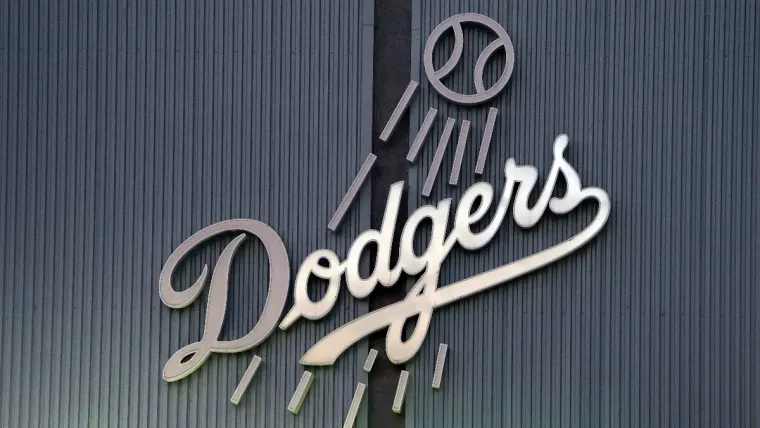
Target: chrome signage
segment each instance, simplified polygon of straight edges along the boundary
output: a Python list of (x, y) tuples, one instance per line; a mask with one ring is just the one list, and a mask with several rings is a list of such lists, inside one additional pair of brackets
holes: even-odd
[[(538, 172), (534, 166), (520, 165), (513, 159), (507, 159), (503, 168), (504, 184), (500, 197), (489, 183), (481, 182), (470, 186), (454, 208), (451, 198), (420, 207), (409, 216), (401, 230), (398, 262), (391, 266), (390, 257), (399, 208), (404, 192), (404, 182), (392, 184), (380, 230), (367, 230), (356, 237), (344, 259), (330, 249), (318, 249), (305, 258), (291, 284), (288, 252), (278, 234), (264, 223), (250, 219), (229, 220), (207, 226), (180, 244), (168, 258), (159, 278), (159, 292), (162, 302), (171, 308), (180, 309), (192, 304), (209, 284), (205, 327), (200, 341), (183, 346), (164, 364), (163, 379), (173, 382), (192, 374), (214, 353), (235, 353), (248, 351), (260, 344), (278, 327), (284, 331), (302, 319), (314, 321), (325, 317), (335, 305), (345, 279), (346, 291), (359, 300), (368, 297), (377, 286), (390, 287), (395, 285), (402, 273), (420, 277), (404, 300), (369, 313), (340, 327), (317, 342), (301, 358), (300, 363), (306, 366), (330, 366), (350, 347), (378, 330), (387, 329), (386, 352), (390, 361), (400, 365), (415, 356), (425, 340), (434, 310), (503, 284), (555, 262), (585, 245), (604, 227), (610, 212), (610, 200), (605, 190), (583, 186), (577, 173), (564, 157), (570, 141), (568, 135), (558, 135), (554, 141), (553, 163), (537, 202), (531, 207), (527, 201), (537, 182)], [(435, 28), (427, 41), (423, 55), (424, 69), (432, 87), (444, 98), (455, 103), (468, 106), (487, 102), (505, 88), (514, 68), (514, 47), (506, 31), (492, 19), (479, 14), (467, 13), (448, 18)], [(455, 244), (474, 252), (489, 243), (508, 216), (511, 200), (511, 217), (522, 229), (535, 226), (547, 211), (557, 214), (568, 214), (586, 200), (595, 201), (598, 207), (594, 220), (569, 239), (537, 253), (452, 284), (439, 285), (440, 268)], [(218, 339), (225, 317), (230, 266), (241, 243), (252, 236), (262, 241), (268, 254), (270, 275), (265, 309), (254, 328), (243, 337), (228, 341)], [(461, 58), (464, 44), (462, 25), (474, 24), (494, 33), (496, 37), (478, 57), (473, 74), (476, 91), (472, 94), (460, 94), (446, 87), (441, 80), (453, 70)], [(172, 277), (179, 262), (203, 242), (229, 232), (238, 234), (223, 251), (212, 271), (206, 265), (193, 285), (183, 291), (176, 291), (172, 284)], [(331, 231), (337, 229), (377, 158), (370, 153), (327, 226)], [(457, 120), (448, 117), (421, 194), (429, 196)], [(386, 142), (416, 93), (419, 83), (411, 81), (380, 136)], [(497, 50), (506, 53), (506, 65), (497, 82), (489, 88), (484, 88), (483, 75), (486, 62)], [(465, 120), (461, 123), (449, 184), (457, 185), (471, 122)], [(474, 172), (482, 175), (498, 110), (490, 108)], [(451, 56), (441, 68), (436, 70), (433, 64), (433, 49), (440, 37), (453, 30), (455, 43)], [(406, 158), (413, 163), (438, 113), (436, 109), (429, 109)], [(297, 413), (313, 379), (312, 373), (306, 370), (287, 409)], [(263, 359), (255, 355), (230, 401), (237, 404)], [(377, 246), (377, 262), (369, 277), (361, 277), (359, 262), (369, 243)], [(424, 251), (418, 255), (412, 247), (418, 227), (424, 221), (432, 222), (432, 233)], [(328, 281), (328, 291), (319, 301), (311, 301), (306, 286), (312, 276)], [(439, 389), (448, 346), (441, 343), (431, 385)], [(403, 371), (392, 410), (401, 412), (409, 372)], [(352, 425), (366, 386), (359, 383), (346, 422), (347, 427)], [(474, 233), (472, 225), (482, 220), (493, 205), (496, 211), (485, 229)], [(405, 320), (418, 316), (414, 331), (406, 341), (401, 338)], [(563, 197), (551, 197), (560, 174), (568, 185)], [(378, 352), (372, 349), (363, 368), (370, 371)], [(447, 234), (448, 218), (454, 210), (454, 228)], [(285, 312), (290, 292), (295, 303)]]

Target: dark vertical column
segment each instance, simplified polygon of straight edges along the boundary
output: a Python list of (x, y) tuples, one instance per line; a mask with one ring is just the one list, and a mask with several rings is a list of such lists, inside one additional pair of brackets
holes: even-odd
[[(408, 115), (404, 115), (387, 142), (381, 141), (378, 137), (410, 81), (411, 57), (411, 0), (375, 0), (375, 9), (373, 95), (373, 153), (378, 156), (371, 177), (371, 227), (380, 230), (390, 187), (394, 182), (407, 181), (408, 163), (405, 158), (409, 145), (409, 124)], [(393, 397), (402, 367), (393, 365), (385, 354), (385, 330), (370, 337), (370, 347), (378, 350), (379, 354), (369, 378), (368, 394), (369, 412), (369, 427), (395, 428), (404, 426), (403, 416), (392, 412)], [(403, 299), (405, 278), (402, 277), (395, 287), (377, 287), (370, 298), (370, 310), (374, 310)], [(399, 209), (392, 260), (396, 260), (398, 256), (398, 238), (408, 215), (407, 199), (405, 194)]]

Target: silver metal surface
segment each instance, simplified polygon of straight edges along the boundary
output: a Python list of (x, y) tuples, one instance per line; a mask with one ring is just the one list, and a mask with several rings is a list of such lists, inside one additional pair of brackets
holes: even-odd
[[(531, 166), (518, 166), (512, 158), (507, 161), (504, 169), (506, 184), (492, 221), (484, 230), (474, 233), (469, 227), (482, 218), (488, 210), (493, 198), (493, 189), (488, 183), (478, 183), (470, 187), (460, 201), (455, 217), (455, 225), (449, 236), (445, 236), (451, 199), (440, 201), (437, 207), (423, 206), (410, 215), (402, 231), (399, 254), (399, 267), (411, 276), (426, 270), (403, 301), (378, 309), (355, 320), (334, 331), (309, 349), (301, 359), (301, 363), (307, 365), (332, 365), (345, 350), (373, 332), (389, 327), (386, 341), (388, 358), (396, 364), (404, 363), (417, 353), (427, 333), (433, 310), (507, 282), (559, 260), (588, 243), (606, 224), (610, 211), (610, 201), (606, 192), (598, 188), (583, 188), (576, 172), (562, 155), (570, 139), (565, 135), (559, 135), (554, 144), (554, 161), (545, 186), (534, 208), (527, 208), (528, 198), (536, 183), (536, 169)], [(547, 207), (555, 214), (569, 213), (585, 200), (592, 199), (598, 203), (598, 210), (595, 217), (587, 227), (565, 241), (539, 252), (481, 274), (470, 277), (444, 287), (438, 287), (438, 275), (441, 264), (455, 243), (469, 250), (481, 248), (492, 239), (505, 217), (514, 191), (515, 198), (513, 217), (515, 222), (522, 227), (530, 227), (539, 221)], [(424, 219), (430, 219), (433, 225), (427, 250), (421, 255), (415, 255), (412, 244), (417, 227)], [(551, 198), (559, 172), (563, 175), (568, 186), (564, 196)], [(405, 320), (418, 316), (414, 331), (405, 342), (401, 339)], [(480, 206), (474, 213), (471, 206), (480, 199)], [(401, 195), (389, 195), (389, 204)]]
[[(394, 285), (402, 273), (402, 268), (399, 263), (394, 269), (390, 267), (394, 232), (401, 202), (401, 197), (404, 187), (404, 182), (398, 182), (391, 185), (381, 227), (379, 231), (371, 229), (361, 233), (351, 245), (344, 263), (346, 283), (348, 290), (354, 297), (361, 299), (369, 296), (378, 283), (388, 286)], [(368, 278), (361, 278), (361, 259), (366, 252), (367, 246), (373, 243), (377, 245), (376, 261), (374, 269)]]
[(367, 177), (376, 159), (375, 155), (370, 153), (361, 167), (355, 178), (330, 221), (327, 228), (332, 231), (336, 231), (347, 211)]
[[(171, 382), (184, 378), (199, 368), (213, 352), (234, 353), (246, 351), (260, 344), (272, 333), (283, 311), (287, 298), (289, 288), (290, 270), (288, 254), (279, 236), (266, 224), (254, 220), (244, 219), (235, 219), (221, 222), (208, 226), (187, 239), (171, 254), (161, 272), (159, 280), (159, 293), (163, 304), (173, 308), (182, 308), (188, 306), (200, 296), (207, 278), (208, 266), (204, 266), (201, 274), (192, 286), (183, 291), (176, 291), (171, 284), (172, 275), (178, 264), (194, 249), (207, 240), (223, 233), (242, 231), (224, 250), (218, 260), (212, 276), (208, 298), (203, 336), (199, 342), (192, 343), (180, 349), (164, 364), (163, 377), (166, 381)], [(258, 322), (248, 334), (236, 340), (222, 342), (218, 339), (224, 321), (227, 303), (229, 270), (235, 254), (239, 246), (247, 237), (246, 233), (256, 236), (261, 240), (268, 255), (270, 278), (266, 303)]]
[(364, 392), (366, 388), (365, 384), (360, 382), (358, 384), (351, 402), (351, 404), (344, 423), (343, 428), (351, 428), (354, 426), (355, 422), (362, 400)]
[[(294, 305), (279, 325), (281, 329), (286, 330), (298, 319), (302, 316), (311, 320), (316, 320), (322, 318), (332, 309), (340, 292), (341, 276), (343, 275), (344, 269), (335, 253), (330, 250), (324, 249), (311, 253), (300, 266), (294, 285)], [(308, 282), (311, 275), (329, 280), (327, 290), (319, 301), (313, 303), (308, 294)], [(319, 263), (324, 262), (328, 266), (323, 266)]]
[(380, 138), (382, 141), (387, 142), (392, 132), (395, 128), (402, 115), (407, 108), (418, 86), (418, 82), (411, 80), (406, 89), (391, 115), (386, 125), (381, 133)]
[(448, 118), (439, 142), (422, 191), (422, 196), (429, 197), (444, 155), (456, 120), (452, 118)]
[(253, 358), (240, 381), (237, 386), (230, 400), (233, 404), (238, 405), (243, 395), (246, 391), (261, 362), (261, 358), (257, 355), (253, 357)]
[(433, 108), (430, 108), (427, 113), (413, 142), (406, 158), (410, 163), (415, 161), (421, 147), (426, 139), (430, 129), (436, 118), (437, 113), (437, 109)]
[(463, 119), (456, 148), (455, 157), (449, 181), (449, 184), (457, 186), (466, 145), (470, 126), (470, 121)]
[(371, 349), (368, 355), (364, 365), (363, 368), (364, 371), (369, 373), (371, 371), (375, 361), (378, 354), (378, 351), (374, 349)]
[(312, 373), (308, 371), (305, 371), (302, 376), (296, 389), (288, 405), (287, 409), (294, 414), (298, 414), (313, 381), (314, 377)]
[(399, 380), (395, 394), (393, 403), (392, 408), (392, 412), (400, 414), (402, 411), (403, 405), (407, 388), (409, 372), (405, 370), (402, 370), (400, 375)]
[(441, 384), (443, 372), (447, 354), (448, 345), (443, 343), (439, 345), (438, 353), (436, 359), (434, 374), (432, 382), (432, 388), (439, 389)]
[[(316, 320), (325, 316), (333, 307), (340, 291), (341, 276), (345, 273), (348, 291), (356, 298), (364, 298), (373, 291), (378, 282), (386, 286), (394, 285), (402, 273), (403, 266), (399, 264), (392, 269), (389, 267), (395, 226), (404, 186), (402, 181), (391, 186), (382, 226), (380, 231), (370, 229), (359, 235), (351, 246), (345, 261), (341, 263), (337, 255), (331, 250), (323, 249), (311, 253), (300, 266), (294, 285), (294, 305), (280, 323), (280, 328), (286, 330), (302, 316), (311, 320)], [(369, 278), (362, 278), (360, 274), (360, 260), (367, 246), (372, 243), (376, 243), (378, 247), (375, 268)], [(308, 281), (312, 275), (329, 281), (328, 289), (322, 298), (316, 302), (312, 301), (308, 294)]]
[(483, 137), (479, 150), (475, 171), (476, 174), (483, 174), (484, 169), (489, 150), (498, 110), (495, 108), (489, 108), (489, 112), (488, 114)]
[[(424, 48), (423, 61), (425, 72), (432, 86), (445, 98), (452, 102), (463, 105), (475, 105), (488, 101), (498, 94), (506, 85), (512, 73), (515, 62), (514, 48), (508, 35), (502, 26), (492, 19), (476, 13), (465, 13), (450, 17), (439, 24), (431, 33)], [(467, 95), (453, 91), (445, 86), (442, 81), (455, 67), (461, 57), (464, 43), (462, 24), (469, 23), (476, 24), (491, 30), (497, 35), (497, 39), (490, 43), (479, 56), (476, 62), (473, 77), (476, 90), (475, 94)], [(501, 48), (505, 49), (506, 61), (505, 68), (498, 80), (492, 87), (485, 89), (483, 82), (483, 77), (485, 65), (492, 54)], [(454, 48), (451, 56), (441, 69), (435, 70), (433, 60), (433, 51), (438, 40), (448, 29), (453, 29), (455, 42)]]

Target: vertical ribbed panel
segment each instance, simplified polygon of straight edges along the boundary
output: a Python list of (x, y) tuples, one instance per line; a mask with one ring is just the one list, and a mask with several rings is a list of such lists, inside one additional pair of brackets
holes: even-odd
[[(312, 250), (329, 247), (342, 256), (357, 233), (369, 227), (369, 191), (363, 190), (336, 235), (328, 231), (327, 223), (371, 147), (372, 1), (200, 1), (74, 2), (10, 0), (0, 2), (0, 403), (0, 427), (94, 427), (233, 426), (288, 427), (341, 426), (358, 381), (367, 382), (362, 368), (367, 345), (353, 348), (331, 368), (314, 370), (314, 383), (297, 417), (285, 409), (303, 371), (298, 358), (322, 336), (367, 311), (366, 303), (342, 296), (331, 315), (322, 322), (301, 321), (285, 333), (278, 329), (264, 345), (244, 354), (214, 355), (190, 377), (169, 385), (160, 377), (164, 362), (180, 347), (201, 338), (206, 294), (187, 309), (173, 310), (161, 304), (156, 283), (164, 261), (182, 241), (201, 228), (218, 221), (241, 217), (262, 220), (279, 233), (288, 249), (293, 271)], [(262, 310), (268, 281), (266, 257), (258, 239), (248, 239), (234, 261), (223, 339), (235, 339), (250, 331)], [(229, 237), (197, 250), (179, 270), (173, 283), (187, 288), (207, 262), (212, 268)], [(238, 407), (229, 399), (255, 353), (264, 359)], [(366, 412), (360, 411), (357, 426), (366, 426)]]
[[(156, 285), (161, 266), (174, 248), (198, 229), (224, 219), (248, 216), (268, 223), (283, 237), (294, 270), (311, 250), (329, 248), (344, 256), (350, 241), (370, 224), (368, 185), (364, 188), (335, 235), (326, 225), (371, 147), (373, 2), (176, 1), (156, 2), (6, 0), (0, 3), (0, 427), (206, 426), (341, 427), (358, 382), (365, 382), (366, 345), (353, 348), (331, 368), (313, 370), (315, 380), (298, 416), (285, 409), (303, 372), (297, 358), (326, 333), (366, 312), (368, 306), (343, 294), (331, 315), (323, 323), (299, 322), (286, 332), (278, 331), (261, 347), (241, 355), (213, 355), (196, 374), (171, 385), (161, 379), (162, 364), (180, 347), (201, 337), (206, 296), (183, 311), (161, 305)], [(612, 198), (612, 213), (605, 230), (584, 249), (534, 274), (437, 311), (421, 354), (405, 367), (411, 373), (403, 410), (408, 427), (606, 426), (760, 426), (760, 296), (757, 290), (760, 210), (760, 62), (760, 7), (752, 0), (605, 1), (421, 0), (414, 2), (412, 77), (421, 84), (410, 110), (411, 142), (429, 107), (439, 108), (438, 118), (410, 174), (409, 209), (460, 194), (477, 180), (473, 172), (489, 106), (500, 109), (483, 179), (502, 191), (504, 162), (509, 158), (538, 167), (542, 186), (551, 163), (553, 139), (562, 132), (571, 135), (566, 155), (586, 185), (603, 187)], [(421, 53), (430, 30), (447, 16), (464, 12), (481, 12), (502, 23), (515, 45), (516, 67), (505, 92), (477, 108), (455, 108), (431, 90), (421, 66)], [(475, 254), (456, 249), (442, 269), (441, 286), (539, 251), (572, 235), (590, 222), (596, 207), (586, 206), (564, 216), (547, 215), (535, 228), (524, 232), (509, 217), (491, 245)], [(235, 260), (224, 339), (240, 337), (252, 327), (262, 309), (268, 272), (262, 245), (249, 238)], [(472, 122), (458, 187), (448, 186), (455, 145), (450, 143), (429, 200), (420, 194), (447, 116)], [(472, 93), (471, 65), (486, 42), (482, 32), (465, 30), (465, 57), (447, 84)], [(199, 250), (181, 267), (174, 284), (188, 286), (206, 262), (212, 267), (229, 237)], [(238, 407), (228, 401), (254, 354), (264, 359)], [(439, 343), (449, 344), (440, 391), (430, 388)], [(363, 404), (356, 426), (368, 426)], [(490, 67), (485, 86), (496, 78)]]
[[(760, 327), (758, 281), (760, 198), (760, 62), (760, 6), (754, 1), (562, 1), (422, 0), (414, 2), (412, 78), (420, 82), (421, 95), (411, 107), (411, 141), (430, 106), (440, 109), (438, 119), (410, 174), (410, 209), (453, 196), (455, 205), (464, 190), (478, 180), (473, 173), (489, 106), (500, 109), (483, 180), (492, 184), (499, 196), (504, 185), (503, 167), (508, 158), (538, 167), (541, 188), (551, 165), (554, 137), (565, 132), (571, 137), (565, 156), (577, 170), (584, 185), (602, 187), (612, 200), (611, 218), (602, 233), (581, 250), (540, 271), (435, 312), (428, 337), (419, 355), (406, 366), (411, 378), (405, 406), (407, 428), (438, 427), (744, 427), (760, 425)], [(421, 56), (428, 35), (441, 20), (462, 12), (481, 12), (502, 24), (515, 44), (516, 65), (507, 89), (491, 102), (475, 108), (456, 108), (439, 96), (426, 81)], [(441, 286), (536, 252), (572, 236), (590, 223), (597, 209), (592, 203), (564, 216), (546, 215), (535, 228), (524, 231), (509, 216), (489, 246), (471, 254), (458, 247), (443, 266)], [(447, 116), (457, 117), (456, 135), (464, 118), (473, 121), (458, 188), (447, 184), (455, 151), (448, 150), (429, 200), (420, 194)], [(466, 30), (463, 60), (446, 83), (451, 87), (474, 93), (471, 69), (487, 42), (484, 31)], [(430, 386), (439, 342), (449, 344), (441, 390)], [(495, 80), (495, 71), (487, 72), (486, 87)], [(438, 50), (451, 53), (452, 38)]]

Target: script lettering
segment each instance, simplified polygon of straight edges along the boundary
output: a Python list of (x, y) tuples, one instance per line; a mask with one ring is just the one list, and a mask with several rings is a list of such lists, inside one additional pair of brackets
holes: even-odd
[[(452, 199), (444, 199), (436, 205), (424, 205), (410, 215), (401, 232), (398, 263), (390, 267), (391, 246), (404, 184), (400, 182), (392, 185), (380, 230), (368, 230), (357, 237), (343, 262), (332, 250), (323, 249), (313, 252), (303, 261), (295, 278), (293, 293), (294, 305), (278, 325), (285, 331), (301, 317), (315, 321), (327, 315), (336, 303), (344, 275), (349, 293), (356, 298), (365, 298), (380, 284), (386, 287), (393, 286), (403, 272), (411, 276), (420, 274), (419, 279), (403, 301), (371, 312), (335, 330), (308, 350), (301, 360), (304, 365), (332, 365), (344, 351), (372, 333), (387, 327), (386, 346), (388, 358), (398, 364), (406, 362), (418, 352), (427, 334), (434, 310), (512, 280), (556, 261), (585, 245), (603, 228), (609, 216), (610, 202), (607, 193), (598, 188), (583, 188), (575, 169), (562, 157), (568, 143), (567, 135), (561, 135), (554, 141), (553, 162), (545, 185), (535, 205), (529, 208), (528, 199), (537, 182), (538, 173), (535, 167), (517, 165), (513, 158), (506, 161), (504, 172), (506, 182), (493, 217), (482, 231), (473, 233), (472, 226), (484, 218), (494, 199), (494, 189), (487, 183), (475, 183), (464, 194), (457, 207), (452, 231), (446, 235)], [(283, 311), (289, 290), (289, 263), (286, 249), (277, 234), (265, 224), (254, 220), (240, 219), (216, 223), (191, 236), (172, 253), (162, 271), (159, 281), (160, 298), (169, 307), (182, 308), (194, 302), (202, 292), (208, 275), (207, 265), (192, 286), (183, 291), (176, 291), (171, 284), (172, 274), (183, 258), (204, 241), (223, 233), (242, 231), (222, 252), (211, 279), (204, 331), (201, 340), (181, 348), (165, 364), (163, 376), (168, 382), (181, 379), (199, 368), (212, 353), (234, 353), (249, 350), (266, 340), (276, 326)], [(548, 209), (556, 214), (567, 214), (586, 199), (596, 200), (599, 207), (595, 218), (586, 228), (567, 240), (535, 254), (441, 288), (438, 283), (442, 264), (456, 243), (468, 250), (476, 250), (489, 243), (503, 223), (513, 198), (512, 216), (519, 227), (528, 228), (537, 224)], [(249, 333), (237, 340), (219, 341), (219, 335), (225, 317), (229, 271), (234, 255), (249, 233), (263, 241), (269, 257), (270, 277), (267, 302), (259, 321)], [(359, 274), (359, 262), (364, 251), (373, 243), (378, 246), (377, 264), (366, 279)], [(432, 223), (429, 242), (421, 254), (416, 253), (413, 246), (420, 224), (428, 220)], [(328, 285), (326, 294), (316, 302), (308, 296), (308, 282), (312, 276), (326, 280)], [(560, 173), (567, 183), (567, 190), (562, 197), (551, 197)], [(415, 317), (417, 321), (413, 333), (406, 341), (401, 338), (405, 322)]]
[[(467, 190), (457, 210), (454, 228), (448, 238), (444, 237), (450, 200), (443, 200), (437, 207), (427, 206), (419, 209), (411, 215), (402, 233), (399, 266), (410, 275), (426, 270), (403, 301), (369, 313), (347, 324), (328, 335), (310, 349), (301, 359), (301, 363), (307, 365), (331, 365), (349, 347), (375, 331), (388, 327), (386, 339), (388, 359), (397, 364), (407, 361), (417, 353), (425, 338), (434, 309), (478, 293), (526, 274), (560, 259), (583, 246), (600, 231), (606, 222), (610, 211), (609, 196), (600, 188), (583, 188), (576, 172), (562, 155), (569, 141), (566, 135), (560, 135), (554, 142), (554, 160), (547, 182), (535, 206), (528, 208), (528, 198), (537, 180), (537, 170), (531, 166), (517, 166), (512, 158), (508, 160), (505, 167), (506, 184), (494, 218), (484, 231), (474, 234), (469, 227), (482, 218), (490, 205), (493, 192), (488, 183), (478, 183)], [(570, 212), (586, 199), (595, 199), (599, 205), (596, 217), (585, 229), (566, 241), (535, 254), (439, 289), (438, 280), (441, 264), (455, 243), (459, 242), (466, 249), (480, 248), (491, 240), (504, 219), (514, 190), (513, 217), (518, 225), (525, 228), (535, 225), (548, 208), (557, 215)], [(433, 235), (424, 259), (414, 258), (411, 249), (416, 226), (424, 216), (433, 220)], [(292, 322), (292, 318), (309, 311), (310, 306), (322, 304), (307, 299), (297, 303), (289, 314), (290, 324), (284, 322), (279, 326), (285, 330)], [(414, 332), (407, 341), (402, 341), (402, 332), (405, 321), (413, 317), (418, 317)], [(563, 197), (551, 197), (560, 172), (567, 182), (567, 191)], [(482, 200), (479, 208), (473, 214), (472, 206), (477, 199)], [(295, 292), (302, 294), (298, 289), (307, 287), (305, 283), (297, 283)], [(400, 197), (400, 193), (392, 193), (389, 199)]]
[[(172, 253), (162, 270), (159, 280), (159, 292), (163, 303), (172, 308), (183, 308), (194, 302), (202, 293), (208, 274), (208, 266), (204, 266), (200, 276), (191, 287), (183, 291), (176, 291), (171, 284), (171, 277), (178, 264), (195, 248), (208, 239), (223, 233), (238, 231), (244, 232), (236, 237), (223, 251), (218, 260), (212, 276), (208, 299), (204, 331), (201, 341), (187, 345), (179, 350), (165, 363), (162, 377), (169, 382), (179, 380), (193, 373), (207, 360), (211, 353), (234, 353), (246, 351), (263, 342), (274, 330), (285, 306), (289, 289), (289, 261), (285, 247), (278, 235), (266, 224), (254, 220), (238, 219), (216, 223), (201, 230), (186, 240)], [(256, 236), (262, 241), (268, 254), (270, 267), (270, 280), (267, 299), (262, 315), (251, 331), (243, 337), (233, 341), (219, 341), (218, 337), (224, 321), (228, 291), (229, 270), (236, 251), (240, 245), (247, 237), (246, 233)]]

